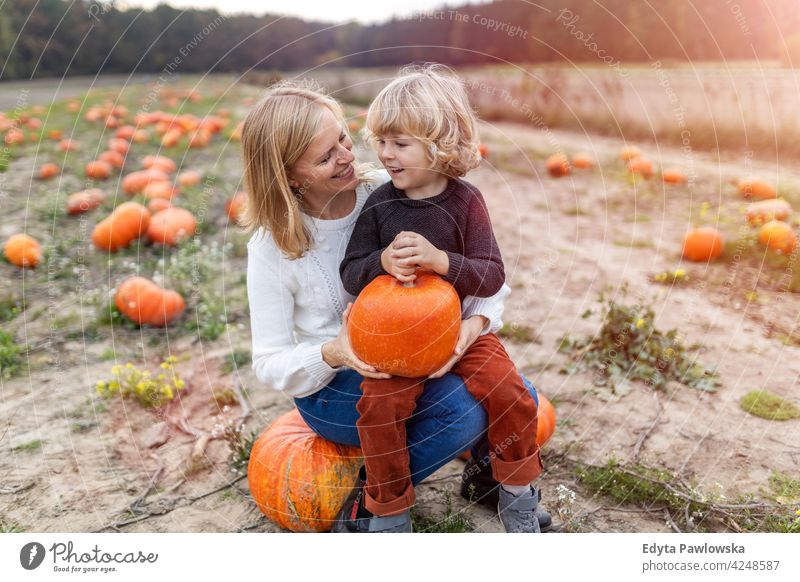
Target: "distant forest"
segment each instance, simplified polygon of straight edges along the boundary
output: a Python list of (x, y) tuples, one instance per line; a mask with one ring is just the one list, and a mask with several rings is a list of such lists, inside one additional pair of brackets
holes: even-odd
[(592, 62), (618, 63), (673, 59), (699, 61), (785, 59), (788, 47), (800, 45), (800, 0), (507, 0), (484, 4), (444, 8), (377, 25), (323, 23), (309, 19), (247, 14), (221, 15), (213, 10), (181, 10), (162, 4), (150, 10), (117, 8), (112, 2), (79, 0), (5, 0), (0, 9), (0, 80), (138, 72), (233, 72), (306, 69), (317, 65), (359, 67), (392, 66), (415, 61), (437, 61), (459, 66), (495, 63)]

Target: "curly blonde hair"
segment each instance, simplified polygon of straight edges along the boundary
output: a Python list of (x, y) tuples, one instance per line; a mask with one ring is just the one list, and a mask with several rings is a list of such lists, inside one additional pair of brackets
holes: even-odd
[(406, 134), (420, 140), (426, 147), (431, 169), (453, 177), (460, 177), (479, 165), (481, 158), (477, 147), (479, 140), (476, 115), (470, 105), (464, 85), (460, 78), (447, 65), (429, 64), (407, 66), (401, 69), (398, 76), (379, 93), (369, 108), (364, 133), (365, 138), (372, 143), (381, 136)]

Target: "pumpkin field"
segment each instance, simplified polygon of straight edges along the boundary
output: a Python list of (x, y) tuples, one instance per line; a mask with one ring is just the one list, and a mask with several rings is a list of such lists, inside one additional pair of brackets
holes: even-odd
[[(246, 274), (248, 234), (236, 222), (246, 199), (240, 148), (241, 123), (266, 86), (229, 76), (138, 77), (79, 87), (73, 78), (64, 94), (57, 81), (0, 86), (0, 246), (0, 532), (285, 532), (261, 512), (247, 480), (248, 459), (259, 434), (294, 407), (291, 399), (259, 383), (252, 372)], [(800, 532), (800, 271), (797, 233), (800, 222), (800, 175), (790, 160), (682, 147), (492, 118), (481, 125), (482, 163), (467, 176), (487, 201), (511, 290), (499, 335), (519, 369), (555, 407), (555, 433), (543, 447), (542, 503), (562, 532)], [(458, 495), (464, 461), (457, 458), (418, 487), (415, 531), (503, 531), (495, 512)], [(344, 104), (358, 158), (380, 165), (361, 139), (365, 101)]]

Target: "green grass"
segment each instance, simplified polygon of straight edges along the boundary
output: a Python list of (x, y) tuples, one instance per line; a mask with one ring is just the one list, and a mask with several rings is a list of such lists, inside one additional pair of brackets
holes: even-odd
[(251, 352), (248, 350), (235, 350), (227, 355), (224, 362), (220, 368), (223, 373), (228, 374), (232, 373), (237, 370), (250, 364), (251, 360)]
[(740, 401), (740, 407), (745, 411), (755, 416), (769, 420), (774, 420), (783, 421), (798, 418), (800, 418), (800, 408), (794, 404), (780, 397), (763, 390), (754, 390), (745, 395)]
[(502, 328), (498, 331), (497, 335), (502, 338), (507, 339), (513, 342), (524, 343), (532, 343), (537, 341), (537, 336), (532, 327), (522, 325), (508, 324), (504, 324)]
[(439, 517), (429, 516), (422, 513), (416, 508), (411, 509), (412, 528), (415, 533), (466, 533), (474, 531), (474, 526), (462, 512), (454, 511), (450, 491), (444, 493), (445, 512), (443, 516)]
[(41, 449), (43, 442), (37, 438), (36, 440), (31, 441), (12, 447), (12, 451), (25, 452), (33, 452)]
[(777, 498), (781, 498), (787, 501), (795, 501), (800, 500), (800, 479), (791, 476), (777, 471), (773, 471), (769, 479), (770, 488)]
[(22, 526), (16, 522), (12, 521), (8, 521), (4, 518), (0, 518), (0, 533), (20, 533), (25, 531)]

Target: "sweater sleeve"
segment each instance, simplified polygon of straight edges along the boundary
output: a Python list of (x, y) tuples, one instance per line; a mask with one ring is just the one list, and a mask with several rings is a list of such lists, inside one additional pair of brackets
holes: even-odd
[(340, 275), (343, 286), (347, 292), (354, 296), (358, 296), (363, 289), (374, 279), (378, 276), (387, 274), (381, 263), (381, 255), (384, 250), (381, 245), (377, 206), (374, 202), (374, 197), (370, 197), (366, 203), (356, 222), (347, 247), (344, 258), (340, 265)]
[(504, 312), (505, 302), (511, 290), (507, 284), (503, 284), (500, 290), (493, 296), (486, 298), (480, 298), (472, 296), (465, 297), (462, 303), (462, 319), (467, 319), (474, 315), (482, 315), (490, 321), (481, 333), (482, 336), (489, 333), (496, 333), (503, 327), (502, 316)]
[(292, 397), (303, 397), (311, 394), (328, 385), (338, 370), (329, 366), (322, 358), (321, 348), (324, 342), (314, 343), (307, 342), (297, 343), (294, 337), (294, 302), (291, 276), (286, 272), (281, 273), (280, 254), (273, 246), (266, 235), (259, 243), (251, 239), (248, 248), (247, 284), (251, 324), (252, 346), (252, 367), (259, 381)]
[(480, 298), (490, 297), (499, 292), (505, 282), (504, 266), (498, 244), (493, 233), (488, 212), (482, 197), (477, 190), (473, 190), (469, 205), (464, 236), (464, 254), (446, 251), (449, 259), (449, 273), (443, 278), (453, 285), (461, 297), (474, 296)]

